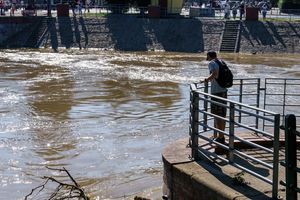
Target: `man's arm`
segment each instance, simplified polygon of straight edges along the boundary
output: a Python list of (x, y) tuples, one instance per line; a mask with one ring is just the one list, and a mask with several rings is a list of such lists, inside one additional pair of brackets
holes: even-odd
[(217, 76), (218, 78), (218, 70), (217, 69), (213, 69), (211, 72), (211, 73), (208, 77), (204, 79), (204, 82), (209, 82), (216, 78)]

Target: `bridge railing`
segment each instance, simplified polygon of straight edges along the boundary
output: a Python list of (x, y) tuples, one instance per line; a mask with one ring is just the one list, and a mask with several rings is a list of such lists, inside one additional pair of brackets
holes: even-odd
[[(258, 107), (259, 103), (259, 86), (260, 82), (258, 80), (257, 94), (254, 93), (256, 105), (251, 105), (228, 99), (224, 99), (210, 94), (207, 91), (208, 86), (197, 88), (197, 84), (191, 84), (190, 97), (190, 144), (192, 151), (192, 157), (195, 159), (199, 159), (201, 153), (208, 154), (232, 165), (272, 185), (273, 197), (277, 198), (278, 188), (278, 174), (279, 140), (280, 114), (265, 110)], [(235, 147), (235, 140), (249, 146), (266, 152), (272, 154), (272, 164), (263, 160), (259, 159), (247, 154)], [(247, 159), (260, 164), (272, 170), (273, 170), (272, 180), (247, 167), (235, 162), (235, 157), (243, 157)], [(253, 132), (269, 139), (274, 145), (270, 148), (266, 147), (244, 139), (240, 134), (252, 134)], [(228, 153), (228, 158), (225, 158), (204, 148), (203, 145), (199, 145), (199, 138), (210, 144), (223, 149)], [(212, 113), (210, 105), (213, 103), (225, 108), (228, 113), (226, 117), (221, 117)], [(222, 133), (229, 138), (228, 143), (222, 144), (212, 139), (214, 132), (218, 132)], [(212, 121), (216, 118), (226, 121), (226, 128), (224, 131), (214, 127), (214, 122)], [(273, 126), (266, 130), (256, 124), (263, 124), (263, 121), (267, 121)], [(212, 97), (227, 102), (224, 104), (212, 100)], [(256, 121), (255, 122), (254, 126), (249, 125), (249, 120)], [(240, 87), (246, 87), (242, 83)], [(245, 117), (249, 119), (244, 121)], [(233, 95), (234, 98), (238, 97)], [(245, 80), (239, 80), (243, 82)]]

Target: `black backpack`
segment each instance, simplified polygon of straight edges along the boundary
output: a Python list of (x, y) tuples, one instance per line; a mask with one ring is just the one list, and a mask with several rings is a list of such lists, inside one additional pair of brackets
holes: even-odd
[(226, 63), (217, 59), (215, 59), (215, 61), (219, 66), (219, 75), (217, 79), (216, 80), (221, 87), (226, 88), (230, 88), (233, 84), (233, 75), (231, 71), (228, 67)]

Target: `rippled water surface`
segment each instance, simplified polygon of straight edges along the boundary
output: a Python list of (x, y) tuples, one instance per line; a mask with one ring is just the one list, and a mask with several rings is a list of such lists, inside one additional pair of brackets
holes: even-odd
[[(35, 187), (42, 183), (41, 176), (48, 175), (55, 176), (55, 172), (48, 170), (45, 166), (59, 167), (66, 167), (70, 172), (94, 199), (119, 199), (153, 187), (159, 187), (162, 183), (162, 168), (161, 153), (164, 146), (174, 140), (188, 136), (189, 94), (189, 83), (194, 82), (207, 75), (207, 63), (204, 54), (150, 53), (130, 53), (104, 52), (93, 50), (83, 51), (71, 50), (54, 53), (47, 50), (36, 51), (22, 50), (6, 50), (0, 52), (0, 153), (1, 157), (0, 168), (0, 198), (5, 197), (10, 200), (21, 199)], [(283, 77), (300, 78), (299, 66), (300, 55), (242, 55), (221, 55), (232, 67), (236, 77)]]

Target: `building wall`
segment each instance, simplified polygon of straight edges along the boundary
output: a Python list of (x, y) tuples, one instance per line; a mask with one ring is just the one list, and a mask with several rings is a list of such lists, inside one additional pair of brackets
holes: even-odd
[[(167, 0), (168, 9), (167, 7), (167, 9), (168, 13), (173, 14), (178, 14), (182, 11), (181, 10), (183, 4), (183, 0)], [(158, 6), (159, 6), (159, 0), (151, 0), (151, 5)]]

